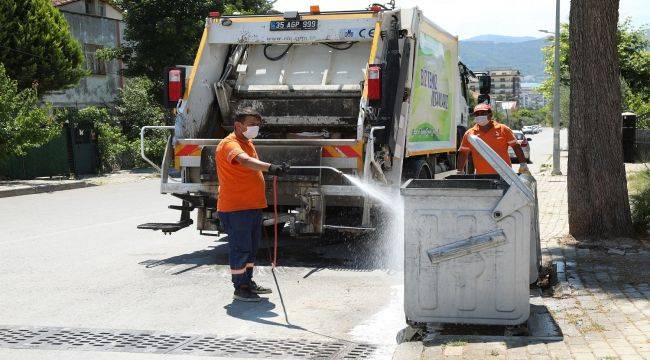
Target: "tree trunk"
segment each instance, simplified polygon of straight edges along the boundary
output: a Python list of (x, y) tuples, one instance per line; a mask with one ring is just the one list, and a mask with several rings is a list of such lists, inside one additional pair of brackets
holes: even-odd
[(619, 0), (571, 0), (569, 33), (570, 49), (570, 71), (571, 77), (570, 98), (568, 189), (569, 228), (572, 236), (588, 239), (624, 237), (630, 235), (632, 227), (621, 141), (622, 131), (621, 100), (617, 51), (617, 28)]

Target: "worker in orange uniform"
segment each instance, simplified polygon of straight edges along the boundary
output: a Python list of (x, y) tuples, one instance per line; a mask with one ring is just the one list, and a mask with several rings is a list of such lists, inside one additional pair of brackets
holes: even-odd
[(489, 146), (509, 165), (511, 165), (510, 157), (508, 153), (508, 147), (512, 147), (520, 164), (519, 169), (519, 173), (528, 172), (525, 156), (511, 129), (507, 126), (499, 123), (492, 119), (492, 110), (490, 104), (480, 103), (474, 109), (475, 125), (467, 131), (464, 135), (459, 149), (457, 161), (457, 169), (459, 173), (463, 173), (467, 162), (468, 154), (471, 152), (476, 174), (496, 174), (496, 172), (489, 164), (469, 142), (468, 136), (472, 135), (476, 135), (484, 141)]
[(216, 163), (219, 185), (217, 208), (219, 220), (228, 235), (229, 247), (229, 261), (232, 280), (234, 287), (234, 299), (242, 301), (261, 301), (259, 294), (270, 294), (272, 290), (261, 286), (252, 281), (255, 259), (261, 238), (262, 224), (262, 210), (267, 207), (264, 178), (262, 172), (277, 176), (285, 175), (291, 167), (287, 164), (275, 165), (260, 161), (252, 141), (258, 134), (262, 119), (259, 113), (250, 108), (243, 108), (234, 115), (234, 131), (222, 140), (216, 148)]

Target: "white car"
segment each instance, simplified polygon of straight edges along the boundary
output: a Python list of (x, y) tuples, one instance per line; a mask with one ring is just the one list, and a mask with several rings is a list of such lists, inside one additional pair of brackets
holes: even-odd
[[(526, 138), (523, 132), (518, 130), (513, 130), (514, 135), (522, 149), (527, 162), (530, 162), (530, 147), (528, 142), (532, 140), (531, 138)], [(517, 157), (512, 147), (508, 147), (508, 152), (512, 162), (514, 163), (518, 163)]]
[(521, 132), (524, 134), (532, 134), (534, 133), (534, 129), (533, 126), (523, 126)]

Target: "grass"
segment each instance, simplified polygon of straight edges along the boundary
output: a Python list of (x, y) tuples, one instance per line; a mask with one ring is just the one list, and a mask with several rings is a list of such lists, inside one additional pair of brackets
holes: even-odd
[(630, 204), (633, 224), (635, 232), (640, 235), (646, 235), (650, 227), (650, 168), (631, 175), (628, 180), (628, 188), (630, 195)]
[(462, 340), (457, 340), (451, 341), (446, 343), (445, 346), (464, 346), (468, 344), (468, 341), (464, 340), (460, 339)]

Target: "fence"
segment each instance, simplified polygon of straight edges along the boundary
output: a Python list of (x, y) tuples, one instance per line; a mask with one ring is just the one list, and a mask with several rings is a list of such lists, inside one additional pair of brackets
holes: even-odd
[(635, 146), (636, 148), (636, 156), (637, 160), (645, 162), (650, 160), (650, 129), (637, 129), (636, 132)]
[(38, 177), (79, 175), (96, 173), (98, 160), (97, 151), (93, 132), (91, 128), (76, 127), (72, 129), (66, 126), (62, 130), (60, 134), (42, 147), (28, 150), (26, 156), (10, 156), (0, 163), (0, 178), (17, 179), (32, 179)]

